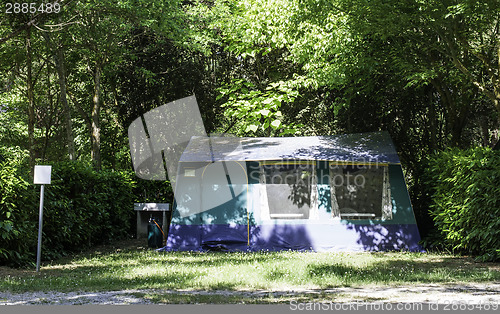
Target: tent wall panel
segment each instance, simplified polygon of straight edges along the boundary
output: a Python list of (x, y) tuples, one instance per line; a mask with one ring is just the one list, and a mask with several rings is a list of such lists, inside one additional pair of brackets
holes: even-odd
[(204, 250), (231, 251), (290, 250), (335, 251), (370, 251), (403, 250), (416, 251), (420, 250), (418, 243), (420, 238), (417, 226), (413, 224), (393, 224), (389, 225), (373, 224), (276, 224), (250, 225), (250, 245), (247, 245), (247, 225), (224, 225), (219, 224), (215, 225), (171, 225), (172, 232), (168, 239), (166, 250), (191, 250), (195, 251)]

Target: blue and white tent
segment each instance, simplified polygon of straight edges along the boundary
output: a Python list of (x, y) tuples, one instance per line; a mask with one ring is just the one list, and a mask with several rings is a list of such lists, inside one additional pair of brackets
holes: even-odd
[(369, 133), (329, 136), (270, 138), (192, 137), (180, 159), (176, 185), (174, 209), (165, 250), (225, 250), (229, 251), (284, 250), (346, 251), (419, 250), (420, 237), (398, 156), (388, 132)]

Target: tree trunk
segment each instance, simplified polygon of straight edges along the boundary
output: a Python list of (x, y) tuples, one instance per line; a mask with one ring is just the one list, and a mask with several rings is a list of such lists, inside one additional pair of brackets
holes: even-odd
[(434, 99), (433, 95), (434, 93), (434, 89), (430, 88), (428, 88), (429, 106), (429, 129), (430, 143), (429, 141), (430, 146), (430, 150), (433, 151), (437, 149), (437, 137), (438, 139), (437, 132), (437, 124), (438, 122), (436, 110), (436, 104), (434, 103)]
[(47, 102), (47, 107), (43, 106), (46, 111), (46, 115), (42, 121), (44, 121), (45, 133), (43, 145), (41, 148), (41, 161), (44, 162), (46, 157), (47, 150), (49, 145), (49, 141), (51, 133), (52, 121), (52, 115), (54, 111), (53, 101), (53, 97), (51, 93), (51, 87), (50, 74), (51, 76), (50, 62), (47, 62), (46, 65), (46, 88), (47, 96), (46, 94)]
[(461, 144), (461, 140), (463, 128), (465, 124), (466, 112), (464, 107), (459, 108), (451, 92), (447, 85), (441, 80), (440, 75), (438, 77), (432, 80), (432, 84), (437, 90), (441, 97), (441, 101), (446, 111), (446, 132), (449, 132), (451, 135), (451, 146), (457, 147)]
[(31, 177), (33, 176), (35, 163), (34, 131), (35, 123), (34, 96), (33, 88), (32, 65), (31, 33), (31, 28), (28, 28), (26, 35), (26, 52), (27, 74), (26, 79), (27, 87), (28, 109), (28, 139), (29, 161), (29, 165)]
[(62, 47), (57, 47), (57, 59), (56, 57), (57, 64), (57, 69), (59, 78), (60, 96), (60, 101), (64, 111), (64, 117), (66, 129), (67, 142), (68, 154), (70, 160), (76, 160), (76, 156), (74, 142), (74, 138), (72, 130), (72, 126), (71, 113), (69, 105), (67, 100), (66, 81), (66, 73), (64, 61), (65, 61)]
[(100, 82), (102, 71), (101, 64), (97, 61), (94, 76), (94, 81), (93, 102), (93, 106), (91, 118), (92, 120), (92, 126), (91, 133), (92, 145), (91, 158), (94, 164), (96, 170), (101, 170), (100, 144), (100, 111), (101, 107), (100, 100)]

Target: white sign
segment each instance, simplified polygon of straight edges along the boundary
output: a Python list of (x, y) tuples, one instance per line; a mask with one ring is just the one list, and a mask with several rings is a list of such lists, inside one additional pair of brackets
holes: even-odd
[(51, 184), (51, 166), (44, 166), (36, 165), (34, 171), (34, 184)]

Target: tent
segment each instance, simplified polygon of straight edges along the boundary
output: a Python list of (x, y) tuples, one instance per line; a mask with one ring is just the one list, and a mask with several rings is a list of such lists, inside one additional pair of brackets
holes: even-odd
[(387, 132), (367, 133), (326, 136), (265, 138), (209, 137), (193, 136), (180, 158), (176, 186), (174, 207), (166, 245), (162, 250), (196, 250), (248, 251), (271, 250), (352, 251), (419, 250), (420, 237), (399, 159), (393, 143)]

